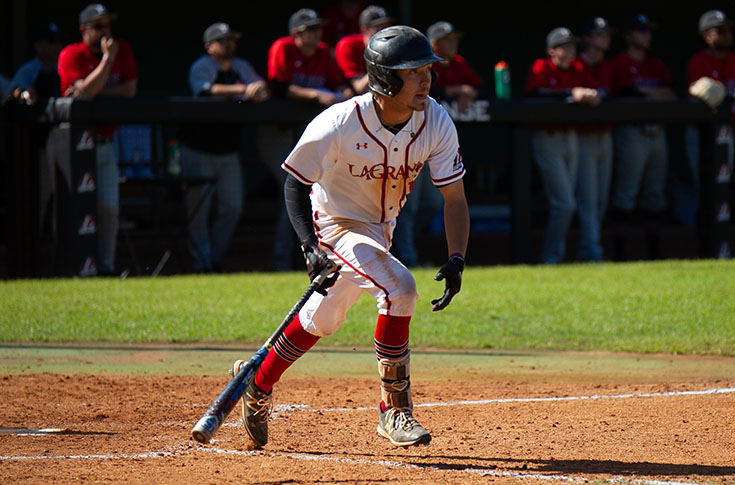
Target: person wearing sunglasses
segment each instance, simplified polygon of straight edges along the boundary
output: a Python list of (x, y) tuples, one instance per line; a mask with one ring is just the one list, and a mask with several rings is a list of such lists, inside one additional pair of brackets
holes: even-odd
[[(58, 66), (62, 95), (77, 98), (116, 97), (128, 98), (136, 95), (138, 84), (138, 70), (131, 46), (126, 40), (112, 37), (112, 23), (118, 16), (108, 10), (103, 4), (88, 4), (79, 15), (79, 29), (82, 41), (66, 46), (59, 55)], [(113, 137), (117, 127), (108, 125), (98, 125), (95, 142), (97, 172), (96, 183), (98, 215), (96, 220), (98, 255), (95, 268), (98, 275), (113, 275), (115, 271), (115, 254), (119, 220), (119, 175), (117, 155), (114, 148)]]
[[(709, 10), (701, 15), (698, 22), (698, 32), (702, 42), (702, 48), (691, 57), (687, 65), (687, 83), (689, 93), (704, 102), (713, 109), (717, 109), (727, 96), (732, 96), (735, 91), (735, 54), (731, 51), (733, 44), (732, 22), (721, 10)], [(677, 180), (673, 191), (674, 215), (685, 225), (694, 226), (696, 222), (699, 188), (699, 134), (697, 125), (686, 125), (684, 133), (685, 151), (689, 168), (689, 172), (685, 180)], [(728, 151), (729, 163), (732, 168), (733, 162), (733, 145), (732, 130), (728, 140)]]
[[(630, 233), (637, 215), (641, 215), (647, 242), (649, 259), (661, 258), (660, 243), (662, 225), (668, 206), (666, 187), (668, 172), (668, 147), (664, 125), (654, 123), (620, 125), (614, 131), (614, 155), (613, 182), (610, 206), (610, 217), (613, 229), (614, 257), (618, 261), (627, 259), (626, 235)], [(646, 15), (639, 13), (626, 18), (622, 25), (621, 31), (625, 49), (611, 60), (612, 75), (611, 88), (613, 96), (666, 100), (674, 100), (677, 96), (671, 86), (672, 78), (669, 70), (661, 59), (650, 54), (654, 25)]]
[[(272, 96), (326, 107), (348, 98), (354, 94), (340, 70), (328, 44), (322, 41), (323, 29), (327, 22), (312, 9), (304, 8), (296, 11), (290, 16), (288, 24), (289, 35), (277, 38), (268, 50), (267, 77)], [(285, 174), (280, 166), (296, 143), (298, 135), (305, 128), (276, 124), (260, 124), (257, 129), (256, 141), (259, 153), (280, 189), (285, 181)], [(297, 240), (282, 201), (275, 229), (272, 270), (285, 271), (295, 269), (299, 256)]]

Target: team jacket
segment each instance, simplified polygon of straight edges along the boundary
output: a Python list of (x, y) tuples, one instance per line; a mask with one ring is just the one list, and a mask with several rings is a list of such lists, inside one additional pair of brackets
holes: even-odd
[(638, 87), (652, 87), (669, 85), (671, 82), (671, 76), (669, 71), (660, 59), (652, 57), (646, 57), (643, 62), (639, 62), (624, 52), (619, 54), (611, 60), (612, 79), (611, 84), (612, 94), (616, 96), (641, 96)]
[[(525, 95), (532, 96), (556, 97), (561, 99), (571, 96), (572, 88), (578, 87), (597, 88), (596, 83), (589, 73), (584, 70), (584, 66), (576, 59), (572, 61), (568, 69), (561, 69), (548, 58), (540, 58), (533, 62), (526, 81)], [(578, 129), (580, 125), (548, 124), (544, 125), (534, 125), (535, 129), (553, 130)]]
[(287, 88), (291, 84), (302, 87), (319, 89), (321, 88), (334, 90), (344, 83), (344, 79), (326, 43), (320, 43), (315, 54), (310, 57), (305, 56), (295, 43), (293, 37), (283, 37), (276, 40), (270, 47), (268, 57), (268, 72), (267, 77), (276, 96), (284, 96)]
[(353, 34), (342, 38), (337, 44), (335, 51), (335, 58), (340, 70), (346, 79), (350, 79), (364, 75), (366, 71), (364, 56), (365, 45), (362, 34)]
[(735, 93), (735, 53), (728, 52), (724, 61), (717, 58), (707, 49), (703, 49), (694, 55), (690, 60), (687, 66), (687, 81), (690, 86), (694, 82), (703, 77), (708, 77), (721, 82), (726, 86), (727, 92), (731, 94)]
[(465, 173), (460, 153), (456, 129), (447, 112), (430, 97), (425, 111), (415, 111), (409, 121), (396, 136), (383, 126), (376, 113), (372, 93), (366, 93), (330, 107), (317, 116), (307, 127), (293, 150), (282, 165), (283, 169), (305, 184), (312, 185), (311, 201), (313, 211), (336, 218), (350, 219), (370, 223), (386, 222), (396, 218), (420, 170), (427, 164), (434, 184), (440, 186), (459, 180)]

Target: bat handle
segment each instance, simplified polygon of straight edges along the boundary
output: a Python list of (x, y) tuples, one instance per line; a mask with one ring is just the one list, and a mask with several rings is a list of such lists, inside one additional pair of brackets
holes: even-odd
[(311, 282), (312, 286), (317, 287), (322, 284), (327, 277), (331, 274), (339, 270), (341, 266), (336, 265), (333, 261), (329, 260), (328, 263), (320, 272)]

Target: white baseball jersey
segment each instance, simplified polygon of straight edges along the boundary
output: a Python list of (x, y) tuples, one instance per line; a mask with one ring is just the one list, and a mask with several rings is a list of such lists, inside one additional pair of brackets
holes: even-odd
[(394, 220), (403, 206), (417, 176), (424, 165), (428, 163), (433, 183), (438, 186), (449, 184), (462, 178), (465, 173), (461, 158), (456, 129), (448, 113), (434, 99), (429, 98), (425, 111), (415, 111), (406, 125), (395, 135), (383, 126), (378, 117), (372, 94), (368, 93), (328, 107), (308, 125), (299, 141), (281, 167), (304, 184), (313, 185), (311, 197), (313, 211), (332, 217), (350, 219), (368, 223), (380, 223)]

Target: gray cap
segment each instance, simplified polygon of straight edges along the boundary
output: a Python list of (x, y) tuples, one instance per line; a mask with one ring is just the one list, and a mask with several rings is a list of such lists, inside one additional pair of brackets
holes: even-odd
[(111, 20), (115, 20), (118, 16), (114, 13), (110, 13), (104, 5), (96, 3), (97, 4), (90, 4), (85, 7), (80, 14), (79, 19), (79, 24), (82, 25), (89, 23), (100, 18), (107, 17)]
[(608, 34), (612, 33), (614, 29), (612, 29), (607, 21), (603, 18), (598, 16), (599, 17), (592, 17), (586, 20), (582, 27), (581, 32), (582, 35), (600, 34)]
[(361, 13), (359, 17), (359, 25), (362, 27), (372, 27), (383, 24), (390, 24), (394, 22), (394, 19), (388, 15), (387, 11), (381, 6), (372, 5), (365, 8)]
[(729, 25), (730, 22), (726, 15), (720, 10), (711, 10), (706, 12), (700, 17), (698, 25), (699, 32), (702, 33), (712, 28), (725, 25)]
[(441, 38), (448, 37), (460, 37), (464, 34), (455, 30), (454, 26), (450, 23), (445, 21), (441, 21), (433, 24), (427, 29), (427, 35), (428, 39), (432, 42)]
[(579, 39), (573, 35), (569, 29), (565, 27), (557, 27), (548, 34), (546, 38), (546, 44), (547, 48), (554, 48), (565, 44), (578, 42)]
[(203, 39), (204, 43), (210, 43), (226, 37), (231, 37), (237, 39), (239, 39), (241, 36), (240, 32), (235, 31), (231, 30), (230, 26), (226, 23), (222, 22), (218, 22), (209, 26), (205, 31), (203, 35)]
[(303, 31), (311, 27), (323, 26), (328, 22), (324, 19), (319, 17), (316, 11), (312, 9), (305, 8), (299, 10), (292, 14), (289, 20), (289, 32), (298, 31)]

